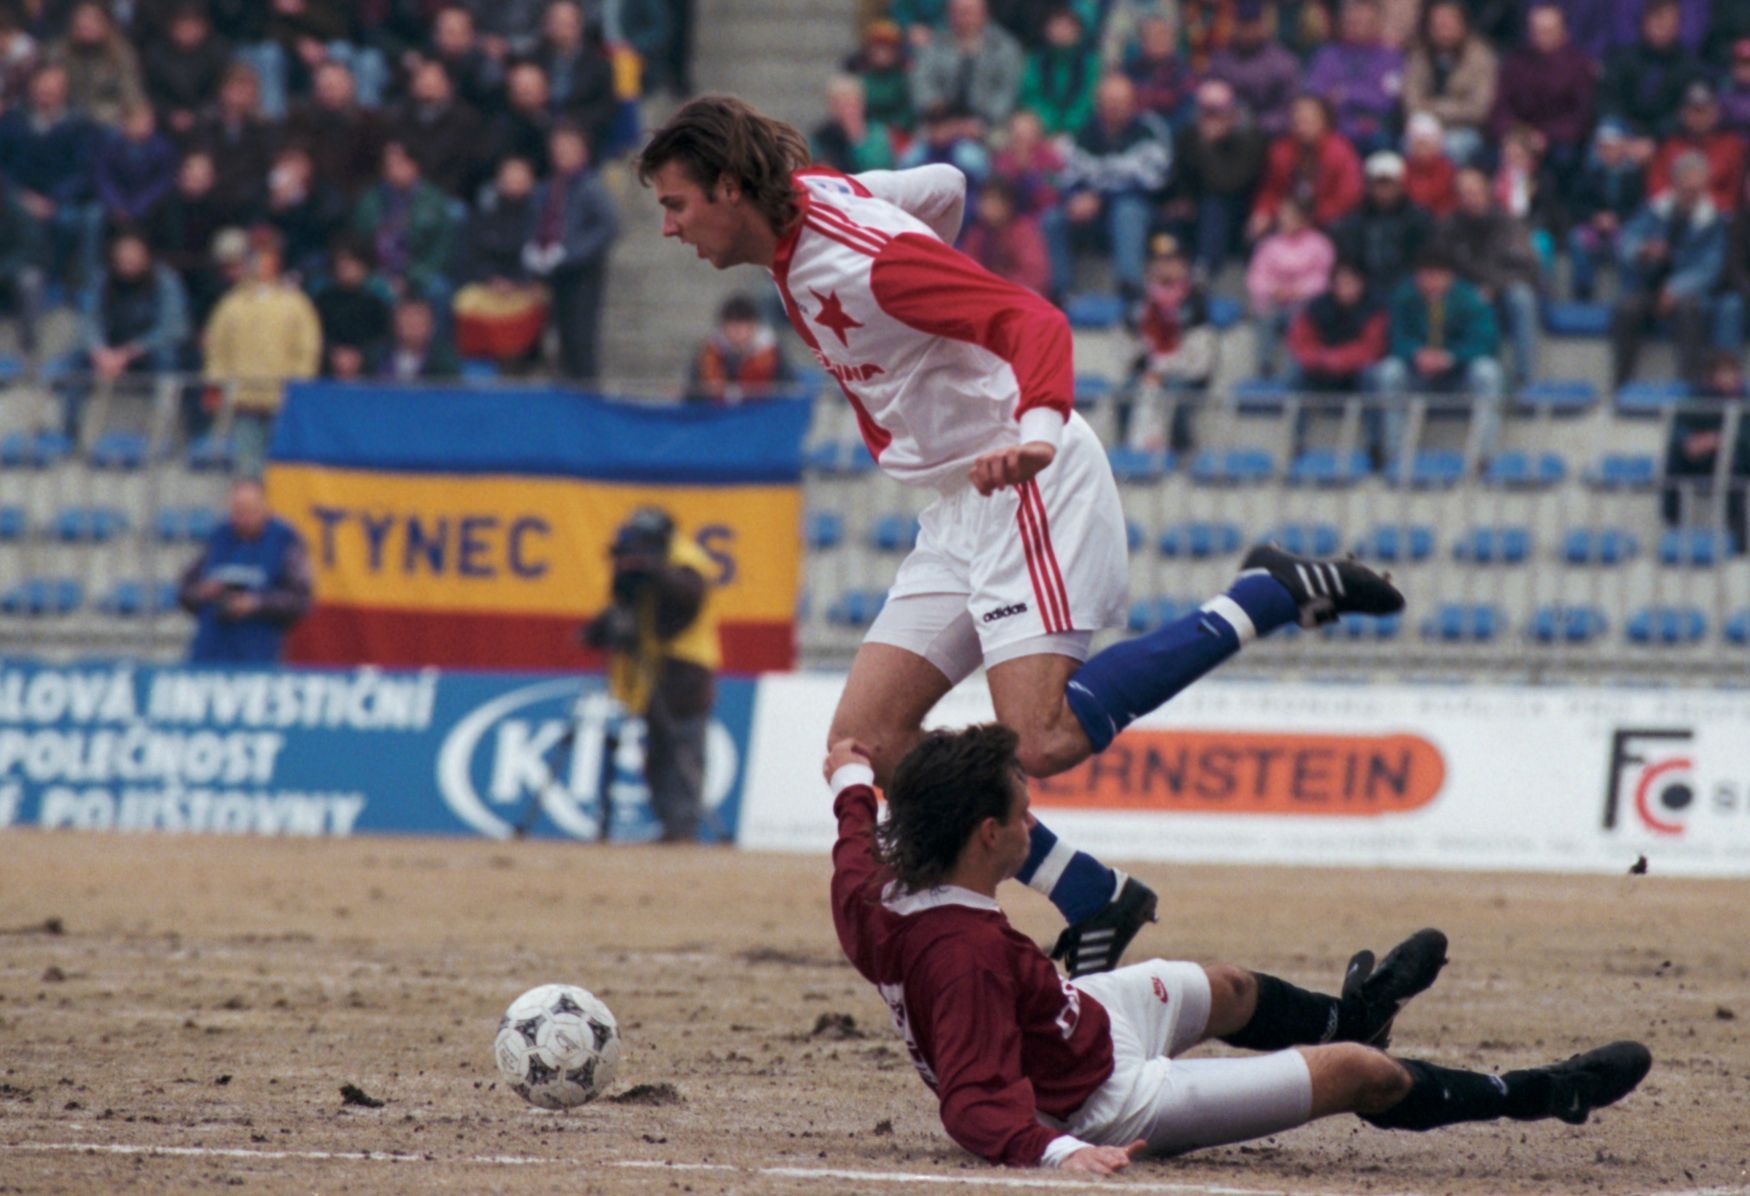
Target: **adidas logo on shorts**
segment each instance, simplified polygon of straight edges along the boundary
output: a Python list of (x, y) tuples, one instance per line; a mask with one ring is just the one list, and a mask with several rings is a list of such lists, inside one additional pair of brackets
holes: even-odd
[(982, 621), (987, 624), (1019, 614), (1026, 613), (1029, 609), (1027, 603), (1023, 602), (995, 609), (982, 615)]

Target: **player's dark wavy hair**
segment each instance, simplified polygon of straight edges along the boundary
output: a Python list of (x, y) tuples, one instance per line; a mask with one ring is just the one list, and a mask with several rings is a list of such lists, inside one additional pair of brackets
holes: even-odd
[(730, 96), (706, 95), (691, 100), (654, 133), (637, 160), (638, 176), (643, 183), (670, 161), (682, 163), (689, 177), (710, 195), (724, 175), (733, 179), (779, 234), (787, 232), (800, 215), (791, 175), (812, 161), (806, 140), (796, 127), (762, 114), (743, 101)]
[(985, 818), (1007, 819), (1020, 772), (1016, 756), (1018, 736), (1012, 729), (994, 722), (954, 731), (940, 730), (927, 733), (898, 764), (885, 791), (889, 816), (875, 831), (881, 857), (903, 886), (914, 891), (938, 886), (953, 867), (967, 841)]

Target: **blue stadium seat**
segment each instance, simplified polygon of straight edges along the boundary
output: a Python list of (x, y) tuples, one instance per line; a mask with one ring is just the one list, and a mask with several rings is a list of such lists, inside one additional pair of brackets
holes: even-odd
[(78, 609), (83, 604), (83, 587), (74, 578), (32, 577), (6, 591), (0, 598), (0, 612), (35, 617), (48, 617), (66, 615)]
[(43, 430), (34, 433), (14, 432), (0, 439), (0, 464), (6, 467), (44, 469), (59, 464), (71, 455), (73, 448), (71, 440), (60, 432)]
[(1322, 630), (1326, 638), (1360, 641), (1382, 641), (1396, 639), (1402, 631), (1402, 616), (1397, 614), (1378, 616), (1351, 614), (1324, 626)]
[(1419, 489), (1449, 489), (1463, 480), (1466, 472), (1464, 454), (1454, 450), (1418, 450), (1409, 461), (1407, 473), (1401, 460), (1394, 460), (1388, 464), (1385, 475), (1392, 484), (1406, 484)]
[(1074, 379), (1074, 402), (1077, 407), (1087, 408), (1095, 406), (1112, 394), (1115, 388), (1111, 380), (1103, 375), (1091, 374), (1077, 374)]
[(1750, 607), (1738, 610), (1728, 617), (1724, 624), (1723, 631), (1728, 641), (1739, 646), (1750, 645)]
[(1707, 621), (1702, 609), (1694, 606), (1649, 606), (1636, 611), (1629, 619), (1626, 628), (1628, 639), (1633, 643), (1658, 646), (1683, 646), (1699, 642), (1707, 634)]
[(1064, 311), (1072, 327), (1087, 329), (1110, 329), (1121, 323), (1125, 314), (1125, 304), (1122, 298), (1116, 294), (1096, 293), (1089, 292), (1069, 296), (1064, 306)]
[(1209, 297), (1207, 306), (1209, 322), (1217, 331), (1228, 329), (1238, 324), (1244, 317), (1245, 312), (1243, 302), (1228, 295), (1213, 295)]
[(804, 521), (804, 542), (808, 549), (817, 551), (832, 549), (840, 544), (844, 537), (844, 520), (842, 515), (835, 511), (814, 511), (807, 514)]
[(1511, 451), (1497, 454), (1488, 464), (1484, 472), (1484, 480), (1487, 485), (1521, 489), (1538, 489), (1557, 485), (1567, 476), (1566, 462), (1552, 451), (1534, 455), (1521, 451)]
[(27, 373), (27, 364), (22, 358), (11, 354), (0, 355), (0, 382), (15, 382), (25, 377)]
[(851, 590), (842, 594), (829, 608), (827, 615), (829, 621), (836, 624), (855, 627), (865, 627), (872, 623), (885, 604), (886, 590)]
[(1659, 461), (1650, 454), (1613, 454), (1605, 454), (1587, 474), (1587, 480), (1590, 485), (1606, 490), (1647, 489), (1656, 484), (1659, 476)]
[(1450, 642), (1485, 642), (1493, 639), (1502, 632), (1502, 616), (1498, 607), (1481, 603), (1448, 603), (1439, 607), (1421, 625), (1422, 638)]
[(186, 541), (197, 542), (206, 540), (221, 521), (218, 513), (207, 507), (194, 507), (182, 508), (170, 507), (161, 509), (154, 520), (154, 533), (158, 539), (168, 542)]
[(1689, 397), (1690, 389), (1685, 382), (1673, 380), (1655, 381), (1630, 381), (1617, 390), (1615, 397), (1615, 408), (1619, 414), (1631, 417), (1657, 417), (1676, 402)]
[(236, 457), (234, 444), (230, 438), (213, 436), (209, 434), (196, 439), (188, 445), (185, 458), (188, 467), (195, 472), (229, 472), (234, 466)]
[(84, 543), (105, 543), (124, 533), (129, 526), (125, 512), (115, 508), (91, 506), (78, 506), (63, 509), (57, 513), (53, 522), (53, 534), (62, 541)]
[(1548, 410), (1554, 415), (1576, 415), (1591, 410), (1599, 400), (1598, 390), (1591, 382), (1583, 379), (1540, 379), (1528, 383), (1518, 394), (1519, 405), (1527, 408)]
[(1329, 487), (1350, 485), (1360, 481), (1370, 473), (1370, 466), (1366, 453), (1358, 451), (1344, 454), (1332, 449), (1312, 449), (1301, 453), (1293, 462), (1287, 475), (1290, 484)]
[(1145, 534), (1140, 524), (1135, 519), (1126, 519), (1126, 530), (1128, 549), (1133, 554), (1141, 548), (1145, 541)]
[(1160, 553), (1165, 557), (1200, 559), (1230, 554), (1238, 551), (1242, 543), (1242, 533), (1240, 527), (1229, 522), (1191, 521), (1174, 525), (1162, 533), (1158, 543)]
[(1323, 522), (1308, 523), (1286, 523), (1278, 526), (1265, 533), (1262, 539), (1274, 543), (1285, 551), (1302, 556), (1326, 557), (1336, 555), (1341, 549), (1341, 533), (1335, 525)]
[(1121, 482), (1147, 483), (1158, 480), (1174, 467), (1175, 462), (1171, 453), (1153, 452), (1120, 446), (1108, 450), (1108, 458), (1115, 478)]
[(1730, 533), (1720, 529), (1686, 528), (1666, 530), (1661, 536), (1659, 543), (1659, 557), (1662, 564), (1705, 568), (1717, 565), (1735, 552), (1736, 546)]
[(805, 448), (803, 455), (804, 470), (825, 474), (836, 474), (844, 471), (842, 463), (844, 446), (841, 442), (828, 440), (818, 442)]
[(1636, 537), (1626, 529), (1617, 527), (1576, 527), (1568, 529), (1564, 536), (1562, 554), (1567, 563), (1575, 565), (1598, 565), (1613, 566), (1633, 560), (1639, 554), (1639, 543)]
[(1195, 483), (1213, 485), (1243, 485), (1269, 481), (1276, 474), (1276, 464), (1273, 457), (1267, 451), (1254, 449), (1236, 449), (1222, 450), (1208, 449), (1200, 452), (1192, 462), (1191, 477)]
[(1251, 378), (1234, 384), (1230, 392), (1231, 400), (1236, 409), (1243, 414), (1277, 414), (1283, 409), (1289, 396), (1289, 389), (1285, 383), (1277, 379), (1261, 378)]
[(1475, 564), (1522, 564), (1531, 555), (1532, 537), (1528, 527), (1518, 525), (1486, 526), (1473, 527), (1456, 541), (1453, 548), (1453, 556), (1457, 560)]
[(166, 581), (150, 587), (144, 580), (125, 579), (117, 582), (95, 605), (103, 613), (128, 618), (150, 616), (177, 608), (177, 588), (175, 583)]
[(1543, 304), (1543, 320), (1545, 329), (1553, 336), (1596, 338), (1608, 335), (1612, 313), (1608, 304), (1566, 301), (1554, 301)]
[(1603, 611), (1595, 606), (1567, 606), (1552, 604), (1539, 607), (1533, 614), (1527, 628), (1527, 635), (1540, 643), (1588, 643), (1604, 635), (1608, 629), (1608, 621)]
[(23, 507), (12, 505), (0, 507), (0, 541), (16, 541), (24, 538), (28, 531), (28, 515)]
[(877, 518), (871, 527), (868, 536), (868, 545), (879, 552), (905, 552), (910, 550), (915, 543), (919, 529), (918, 521), (914, 517), (899, 513), (888, 513)]
[(1355, 549), (1359, 555), (1373, 561), (1394, 563), (1426, 561), (1433, 554), (1435, 545), (1435, 531), (1430, 525), (1411, 525), (1386, 524), (1375, 526), (1356, 544)]
[(142, 433), (127, 431), (110, 431), (101, 435), (93, 445), (88, 456), (89, 464), (95, 469), (127, 472), (136, 471), (144, 467), (149, 447), (148, 437)]
[(464, 358), (460, 364), (460, 379), (466, 383), (486, 383), (496, 381), (501, 376), (501, 368), (497, 361), (487, 358)]
[(1128, 629), (1133, 633), (1147, 632), (1174, 621), (1199, 609), (1201, 604), (1193, 600), (1168, 597), (1155, 597), (1137, 601), (1131, 605), (1127, 619)]

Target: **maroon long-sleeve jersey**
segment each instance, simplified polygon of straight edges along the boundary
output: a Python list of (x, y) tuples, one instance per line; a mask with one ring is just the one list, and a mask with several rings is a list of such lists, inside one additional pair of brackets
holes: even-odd
[[(845, 766), (835, 778), (838, 836), (833, 855), (832, 901), (835, 925), (842, 947), (857, 970), (878, 988), (922, 1078), (937, 1093), (943, 1125), (956, 1143), (992, 1162), (1015, 1166), (1039, 1165), (1059, 1134), (1038, 1120), (1038, 1113), (1067, 1121), (1113, 1072), (1109, 1014), (1096, 1000), (1067, 983), (1035, 943), (1015, 930), (992, 898), (953, 886), (915, 893), (902, 889), (878, 859), (873, 833), (878, 813), (871, 772), (862, 766)], [(1083, 1144), (1070, 1138), (1051, 1154)]]

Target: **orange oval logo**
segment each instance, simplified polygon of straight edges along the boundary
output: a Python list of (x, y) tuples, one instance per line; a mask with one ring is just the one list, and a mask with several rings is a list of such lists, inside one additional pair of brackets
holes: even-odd
[(1443, 786), (1446, 765), (1438, 748), (1423, 737), (1406, 734), (1363, 736), (1338, 734), (1131, 729), (1119, 737), (1107, 751), (1058, 776), (1031, 783), (1035, 805), (1093, 810), (1286, 815), (1375, 816), (1405, 812), (1430, 804)]

